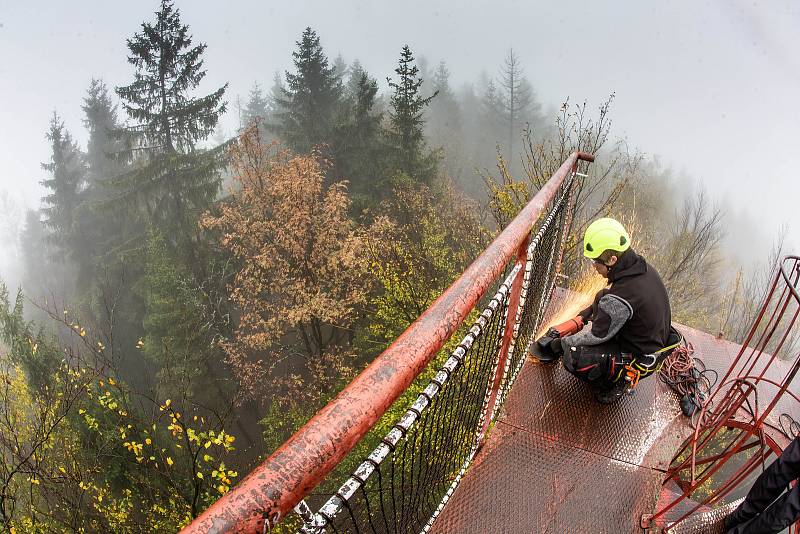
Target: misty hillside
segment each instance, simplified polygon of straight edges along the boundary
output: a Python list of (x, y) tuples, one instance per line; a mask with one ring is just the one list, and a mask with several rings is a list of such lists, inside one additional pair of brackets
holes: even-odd
[[(252, 71), (250, 86), (210, 83), (206, 37), (185, 19), (194, 6), (163, 0), (148, 20), (127, 20), (128, 33), (117, 37), (125, 82), (111, 83), (102, 76), (85, 80), (84, 98), (71, 102), (41, 101), (41, 108), (56, 108), (47, 124), (38, 125), (48, 149), (37, 178), (44, 196), (29, 207), (9, 190), (0, 194), (3, 250), (0, 319), (3, 353), (0, 363), (0, 522), (11, 532), (174, 532), (186, 525), (277, 447), (398, 336), (467, 267), (575, 149), (598, 156), (587, 177), (580, 179), (563, 267), (564, 285), (574, 287), (590, 268), (576, 247), (587, 225), (598, 216), (616, 216), (629, 227), (635, 247), (660, 273), (671, 296), (673, 320), (741, 342), (788, 232), (773, 236), (733, 215), (718, 192), (705, 189), (690, 171), (676, 171), (613, 128), (618, 97), (611, 87), (603, 100), (586, 99), (579, 86), (559, 100), (545, 102), (536, 87), (544, 73), (522, 67), (534, 63), (534, 51), (509, 48), (478, 76), (454, 73), (447, 60), (430, 60), (402, 41), (380, 70), (368, 70), (359, 60), (359, 51), (327, 49), (326, 36), (310, 26), (296, 36), (287, 71)], [(741, 251), (725, 237), (740, 228), (752, 233), (758, 257), (740, 266)]]

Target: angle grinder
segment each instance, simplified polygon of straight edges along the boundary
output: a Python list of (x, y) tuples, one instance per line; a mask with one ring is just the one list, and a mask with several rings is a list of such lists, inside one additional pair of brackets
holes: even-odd
[(562, 323), (550, 327), (545, 334), (535, 341), (531, 348), (531, 354), (542, 363), (550, 363), (557, 360), (562, 351), (560, 339), (564, 337), (574, 334), (581, 330), (584, 326), (584, 322), (582, 316), (577, 316)]

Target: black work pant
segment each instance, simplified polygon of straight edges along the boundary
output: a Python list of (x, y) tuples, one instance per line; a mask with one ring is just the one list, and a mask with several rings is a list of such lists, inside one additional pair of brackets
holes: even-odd
[(784, 493), (790, 483), (800, 477), (800, 437), (796, 437), (775, 461), (758, 477), (742, 503), (733, 514), (739, 524), (728, 531), (728, 534), (765, 534), (778, 533), (800, 519), (800, 483)]
[(570, 347), (565, 345), (562, 360), (564, 367), (573, 375), (597, 389), (610, 389), (615, 386), (614, 379), (619, 375), (618, 371), (622, 356), (618, 344), (613, 341), (597, 345)]

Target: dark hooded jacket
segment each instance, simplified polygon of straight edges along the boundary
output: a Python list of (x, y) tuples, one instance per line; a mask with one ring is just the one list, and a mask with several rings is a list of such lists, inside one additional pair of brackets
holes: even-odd
[(587, 329), (564, 339), (565, 343), (572, 346), (599, 344), (614, 339), (619, 345), (621, 352), (637, 355), (652, 354), (666, 346), (669, 337), (671, 320), (671, 311), (667, 291), (659, 275), (654, 268), (633, 250), (629, 249), (619, 256), (616, 264), (610, 268), (608, 276), (610, 287), (602, 290), (596, 295), (594, 303), (580, 313), (585, 322), (592, 321), (591, 332)]

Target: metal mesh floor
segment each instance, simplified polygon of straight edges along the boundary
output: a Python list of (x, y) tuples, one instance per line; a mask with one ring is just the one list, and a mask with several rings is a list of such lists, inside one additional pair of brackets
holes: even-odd
[(439, 533), (564, 533), (618, 533), (631, 531), (633, 514), (651, 510), (654, 503), (653, 498), (661, 484), (661, 473), (647, 468), (638, 467), (552, 440), (500, 423), (494, 430), (490, 441), (434, 524), (432, 531)]
[(654, 454), (653, 447), (662, 445), (660, 438), (672, 421), (682, 417), (676, 395), (657, 379), (650, 378), (642, 381), (633, 395), (627, 395), (613, 405), (601, 405), (595, 401), (589, 388), (559, 365), (544, 366), (529, 360), (526, 371), (514, 385), (514, 394), (510, 395), (502, 419), (504, 423), (534, 434), (604, 456), (631, 464), (665, 469), (675, 451), (674, 443), (661, 454)]
[[(691, 429), (680, 412), (676, 396), (654, 376), (641, 382), (634, 393), (611, 406), (603, 406), (594, 401), (588, 388), (558, 365), (546, 366), (530, 360), (525, 365), (484, 448), (479, 452), (472, 466), (432, 527), (433, 533), (543, 533), (547, 532), (596, 533), (642, 532), (638, 522), (643, 513), (652, 513), (660, 493), (664, 470)], [(695, 348), (696, 355), (704, 359), (709, 367), (725, 370), (739, 346), (690, 328), (679, 327)]]

